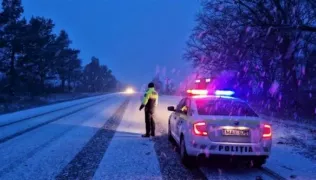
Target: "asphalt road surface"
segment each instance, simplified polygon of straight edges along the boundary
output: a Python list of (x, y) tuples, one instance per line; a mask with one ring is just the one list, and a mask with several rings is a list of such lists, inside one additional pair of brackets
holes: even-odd
[(155, 138), (145, 139), (139, 136), (144, 133), (144, 112), (138, 110), (140, 103), (140, 94), (128, 95), (120, 93), (116, 93), (62, 103), (0, 116), (0, 179), (6, 179), (10, 180), (21, 179), (126, 179), (229, 179), (234, 180), (243, 179), (266, 179), (277, 179), (260, 169), (238, 168), (224, 168), (215, 164), (202, 164), (194, 169), (187, 169), (181, 164), (177, 147), (169, 142), (167, 138), (167, 122), (170, 112), (166, 111), (168, 105), (175, 105), (180, 97), (161, 96), (156, 115), (157, 131)]

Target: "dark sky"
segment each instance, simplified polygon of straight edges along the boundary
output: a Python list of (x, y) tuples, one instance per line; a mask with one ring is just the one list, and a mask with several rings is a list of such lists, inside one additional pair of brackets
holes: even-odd
[(25, 15), (28, 18), (32, 16), (42, 16), (53, 19), (56, 25), (56, 32), (65, 28), (73, 42), (72, 47), (80, 49), (84, 65), (90, 61), (91, 56), (95, 56), (99, 58), (101, 63), (106, 65), (113, 70), (114, 75), (120, 80), (138, 87), (152, 79), (157, 70), (161, 72), (165, 71), (167, 76), (171, 76), (178, 80), (187, 73), (190, 66), (187, 62), (181, 59), (185, 47), (185, 43), (195, 24), (194, 20), (195, 16), (199, 9), (199, 4), (198, 0), (23, 0)]

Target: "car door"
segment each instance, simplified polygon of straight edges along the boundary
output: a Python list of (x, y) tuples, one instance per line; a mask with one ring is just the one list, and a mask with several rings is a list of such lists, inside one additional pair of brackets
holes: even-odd
[(187, 118), (187, 111), (185, 112), (181, 110), (183, 108), (181, 107), (187, 106), (185, 107), (189, 108), (188, 103), (188, 98), (184, 98), (180, 105), (179, 106), (177, 112), (177, 118), (175, 120), (175, 135), (178, 141), (180, 141), (181, 133), (181, 131), (183, 124)]
[(180, 140), (181, 134), (184, 131), (182, 130), (187, 128), (186, 123), (187, 125), (188, 116), (190, 115), (188, 115), (191, 109), (190, 105), (191, 101), (190, 103), (190, 98), (185, 98), (183, 103), (181, 107), (186, 106), (187, 109), (184, 113), (183, 111), (179, 113), (179, 118), (177, 120), (177, 128), (178, 126), (177, 135)]
[(174, 111), (173, 115), (170, 120), (171, 130), (171, 132), (175, 140), (178, 141), (177, 128), (177, 123), (180, 116), (180, 113), (181, 109), (183, 106), (185, 102), (185, 98), (181, 100), (176, 107), (175, 112)]

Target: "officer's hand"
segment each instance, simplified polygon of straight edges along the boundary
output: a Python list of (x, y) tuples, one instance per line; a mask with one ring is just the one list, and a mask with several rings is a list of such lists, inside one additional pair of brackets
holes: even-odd
[(143, 103), (139, 108), (139, 111), (141, 111), (144, 107)]

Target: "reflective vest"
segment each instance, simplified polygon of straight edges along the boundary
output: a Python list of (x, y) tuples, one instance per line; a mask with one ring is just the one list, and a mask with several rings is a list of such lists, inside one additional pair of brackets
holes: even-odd
[(155, 90), (154, 88), (149, 88), (144, 95), (144, 97), (142, 103), (144, 106), (145, 104), (145, 110), (149, 111), (153, 111), (155, 106), (159, 105), (158, 104), (158, 99), (159, 95), (158, 94)]

